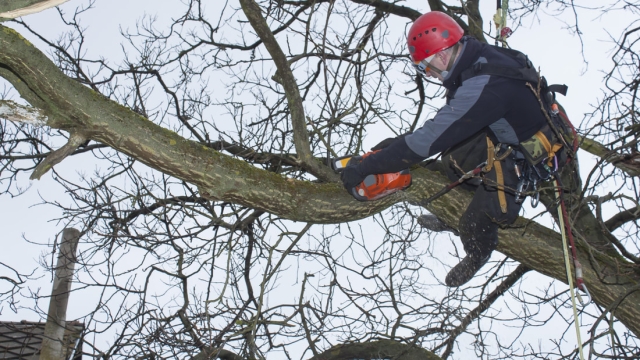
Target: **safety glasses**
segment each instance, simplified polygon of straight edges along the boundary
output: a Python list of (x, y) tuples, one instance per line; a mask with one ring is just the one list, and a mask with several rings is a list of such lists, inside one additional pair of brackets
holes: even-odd
[(436, 54), (434, 54), (418, 62), (413, 63), (413, 65), (417, 72), (421, 75), (426, 75), (430, 70), (430, 64), (433, 59), (434, 59)]

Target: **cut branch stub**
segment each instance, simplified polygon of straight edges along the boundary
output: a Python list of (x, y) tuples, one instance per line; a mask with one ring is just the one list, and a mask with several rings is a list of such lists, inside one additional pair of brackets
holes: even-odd
[(44, 126), (47, 122), (47, 117), (38, 109), (33, 107), (21, 105), (12, 101), (7, 100), (5, 101), (0, 101), (0, 117), (14, 122), (25, 123), (37, 126)]
[(45, 160), (38, 164), (34, 171), (30, 177), (31, 180), (38, 180), (48, 171), (55, 165), (59, 163), (76, 150), (79, 146), (87, 141), (87, 138), (81, 134), (77, 133), (72, 133), (69, 138), (68, 142), (61, 148), (51, 153)]

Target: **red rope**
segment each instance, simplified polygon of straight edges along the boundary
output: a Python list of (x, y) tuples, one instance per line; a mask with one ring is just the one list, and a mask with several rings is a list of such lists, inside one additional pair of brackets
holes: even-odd
[(563, 197), (562, 187), (560, 185), (560, 181), (556, 178), (556, 186), (558, 186), (560, 197), (559, 201), (561, 206), (563, 219), (565, 224), (565, 230), (569, 239), (572, 255), (574, 262), (575, 269), (576, 275), (576, 287), (583, 291), (587, 292), (582, 275), (582, 267), (579, 261), (577, 256), (577, 252), (573, 235), (571, 229), (568, 215)]

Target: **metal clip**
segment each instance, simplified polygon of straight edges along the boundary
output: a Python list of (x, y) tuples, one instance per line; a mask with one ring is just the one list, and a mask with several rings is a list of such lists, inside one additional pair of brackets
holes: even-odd
[(528, 187), (529, 182), (523, 178), (522, 178), (519, 183), (518, 182), (517, 189), (515, 195), (515, 201), (517, 204), (521, 204), (527, 196), (524, 193)]
[(540, 195), (540, 194), (537, 187), (537, 182), (535, 179), (533, 182), (533, 190), (534, 194), (531, 199), (531, 206), (534, 208), (536, 208), (539, 203)]
[(506, 150), (501, 154), (499, 154), (499, 153), (502, 148), (502, 144), (498, 143), (500, 144), (495, 145), (494, 150), (494, 160), (497, 161), (501, 161), (508, 157), (512, 152), (513, 150), (514, 149), (510, 146), (506, 146)]
[(583, 307), (587, 305), (592, 301), (591, 296), (583, 279), (582, 264), (575, 258), (574, 263), (576, 282), (576, 288), (583, 291), (586, 295), (588, 300), (586, 303), (583, 301), (582, 297), (578, 291), (576, 294), (580, 303)]
[(592, 302), (592, 298), (585, 283), (582, 283), (581, 286), (576, 287), (578, 288), (578, 289), (583, 291), (585, 294), (587, 298), (587, 302), (585, 303), (582, 298), (582, 297), (579, 292), (576, 293), (579, 301), (581, 305), (583, 307), (591, 303)]

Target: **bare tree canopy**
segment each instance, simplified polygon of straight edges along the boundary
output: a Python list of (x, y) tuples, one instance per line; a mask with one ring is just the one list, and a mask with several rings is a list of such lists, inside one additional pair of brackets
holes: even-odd
[[(466, 350), (482, 358), (578, 358), (560, 233), (528, 216), (500, 230), (498, 253), (474, 281), (458, 289), (446, 289), (441, 279), (458, 253), (456, 237), (423, 229), (418, 220), (423, 210), (435, 215), (454, 231), (472, 195), (459, 188), (423, 208), (415, 205), (449, 183), (433, 159), (412, 168), (412, 187), (375, 202), (357, 202), (346, 193), (328, 162), (333, 156), (366, 152), (372, 140), (414, 131), (442, 105), (443, 89), (414, 73), (405, 46), (405, 30), (424, 10), (444, 11), (456, 19), (467, 33), (493, 45), (495, 38), (494, 20), (482, 16), (479, 1), (304, 0), (300, 1), (265, 0), (156, 2), (172, 8), (170, 18), (140, 14), (137, 26), (101, 36), (121, 38), (121, 53), (107, 53), (86, 34), (93, 28), (84, 20), (99, 10), (94, 0), (73, 0), (47, 14), (58, 16), (66, 31), (62, 36), (37, 31), (29, 17), (6, 20), (0, 26), (0, 75), (7, 85), (0, 98), (1, 144), (0, 189), (4, 197), (21, 195), (28, 179), (51, 177), (65, 190), (55, 197), (43, 196), (43, 203), (62, 212), (59, 223), (82, 230), (72, 296), (84, 297), (90, 309), (77, 320), (85, 321), (85, 352), (104, 358), (290, 359), (395, 358), (463, 358)], [(640, 250), (638, 238), (640, 156), (638, 150), (639, 26), (634, 19), (619, 33), (609, 33), (613, 61), (593, 95), (599, 103), (572, 116), (583, 152), (597, 160), (581, 164), (582, 179), (576, 163), (563, 171), (568, 212), (584, 277), (594, 303), (581, 309), (584, 348), (594, 357), (640, 358)], [(599, 16), (622, 11), (640, 16), (640, 1), (615, 1), (589, 8), (560, 0), (511, 0), (505, 8), (513, 28), (537, 32), (545, 23), (523, 26), (547, 11), (572, 18), (568, 27), (582, 44), (581, 24)], [(35, 312), (42, 314), (41, 294), (27, 292), (32, 276), (21, 274), (9, 260), (1, 261), (0, 303), (15, 311), (17, 299), (33, 297)], [(64, 1), (10, 0), (0, 6), (3, 15), (29, 7), (57, 6)], [(557, 219), (557, 205), (551, 182), (541, 190), (547, 219)], [(91, 166), (79, 173), (57, 171), (60, 162)], [(543, 346), (529, 334), (537, 328), (550, 339)], [(562, 48), (551, 53), (562, 63)]]

